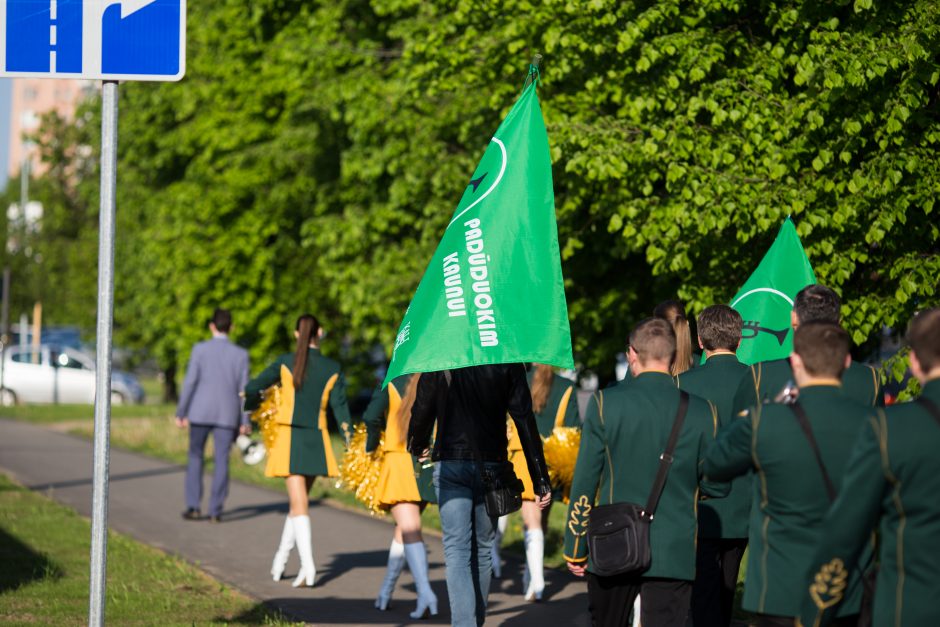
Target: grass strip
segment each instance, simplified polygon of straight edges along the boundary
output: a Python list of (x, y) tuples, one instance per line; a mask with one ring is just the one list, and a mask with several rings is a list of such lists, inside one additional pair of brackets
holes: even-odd
[[(0, 474), (0, 577), (0, 625), (81, 625), (87, 622), (89, 577), (90, 523), (72, 510), (20, 486)], [(109, 533), (106, 605), (105, 616), (109, 624), (132, 625), (188, 625), (233, 624), (292, 625), (275, 611), (216, 581), (184, 561), (115, 533)]]

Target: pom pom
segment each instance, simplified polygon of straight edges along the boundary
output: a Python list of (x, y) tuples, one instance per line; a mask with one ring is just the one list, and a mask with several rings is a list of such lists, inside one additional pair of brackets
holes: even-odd
[(260, 405), (251, 415), (250, 419), (258, 425), (265, 446), (268, 451), (273, 450), (274, 445), (277, 435), (277, 419), (280, 403), (281, 390), (279, 386), (275, 385), (268, 388), (263, 392), (262, 401)]
[(336, 484), (336, 488), (344, 488), (353, 492), (357, 499), (369, 508), (372, 513), (385, 513), (380, 509), (377, 499), (376, 490), (384, 456), (384, 432), (381, 436), (379, 444), (375, 451), (368, 454), (365, 450), (367, 439), (367, 430), (365, 425), (361, 423), (356, 426), (348, 448), (345, 453), (340, 464), (340, 476)]
[(562, 490), (564, 503), (568, 503), (580, 442), (581, 433), (577, 427), (556, 427), (548, 438), (543, 442), (543, 448), (550, 479), (553, 485)]

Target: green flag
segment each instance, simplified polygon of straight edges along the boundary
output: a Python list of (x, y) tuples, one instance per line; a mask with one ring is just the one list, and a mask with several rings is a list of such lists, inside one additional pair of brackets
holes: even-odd
[(537, 80), (532, 80), (495, 133), (468, 184), (430, 262), (400, 326), (385, 383), (402, 374), (435, 371), (476, 365), (533, 361), (568, 368), (573, 367), (570, 333), (560, 260), (548, 139), (536, 92)]
[(787, 217), (772, 245), (756, 269), (731, 302), (731, 306), (740, 313), (744, 321), (742, 340), (737, 354), (740, 360), (747, 364), (788, 357), (792, 351), (792, 339), (790, 315), (795, 295), (803, 288), (817, 281), (792, 221)]

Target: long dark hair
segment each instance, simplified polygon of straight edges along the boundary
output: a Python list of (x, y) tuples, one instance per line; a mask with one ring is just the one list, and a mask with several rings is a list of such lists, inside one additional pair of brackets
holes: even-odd
[(298, 318), (296, 324), (295, 329), (298, 333), (297, 344), (292, 372), (293, 376), (293, 381), (295, 389), (301, 389), (304, 378), (307, 362), (308, 350), (311, 339), (315, 338), (320, 329), (320, 325), (316, 317), (309, 313), (305, 313)]
[(671, 375), (676, 376), (690, 369), (692, 361), (692, 348), (689, 322), (682, 304), (675, 300), (667, 300), (657, 305), (653, 312), (654, 317), (664, 319), (670, 323), (676, 335), (676, 354), (671, 366)]
[(534, 364), (534, 371), (531, 388), (531, 393), (533, 409), (534, 413), (540, 413), (546, 406), (551, 389), (554, 376), (554, 372), (551, 366), (543, 364)]

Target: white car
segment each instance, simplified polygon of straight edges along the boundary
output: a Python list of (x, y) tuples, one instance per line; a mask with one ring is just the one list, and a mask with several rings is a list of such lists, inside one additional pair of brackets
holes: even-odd
[[(23, 349), (17, 346), (7, 346), (3, 363), (3, 387), (0, 391), (0, 405), (8, 406), (18, 403), (53, 403), (90, 404), (94, 402), (96, 381), (94, 361), (84, 353), (68, 347), (42, 345), (37, 352), (31, 347)], [(120, 404), (133, 399), (125, 397), (120, 389), (111, 389), (111, 404)]]

